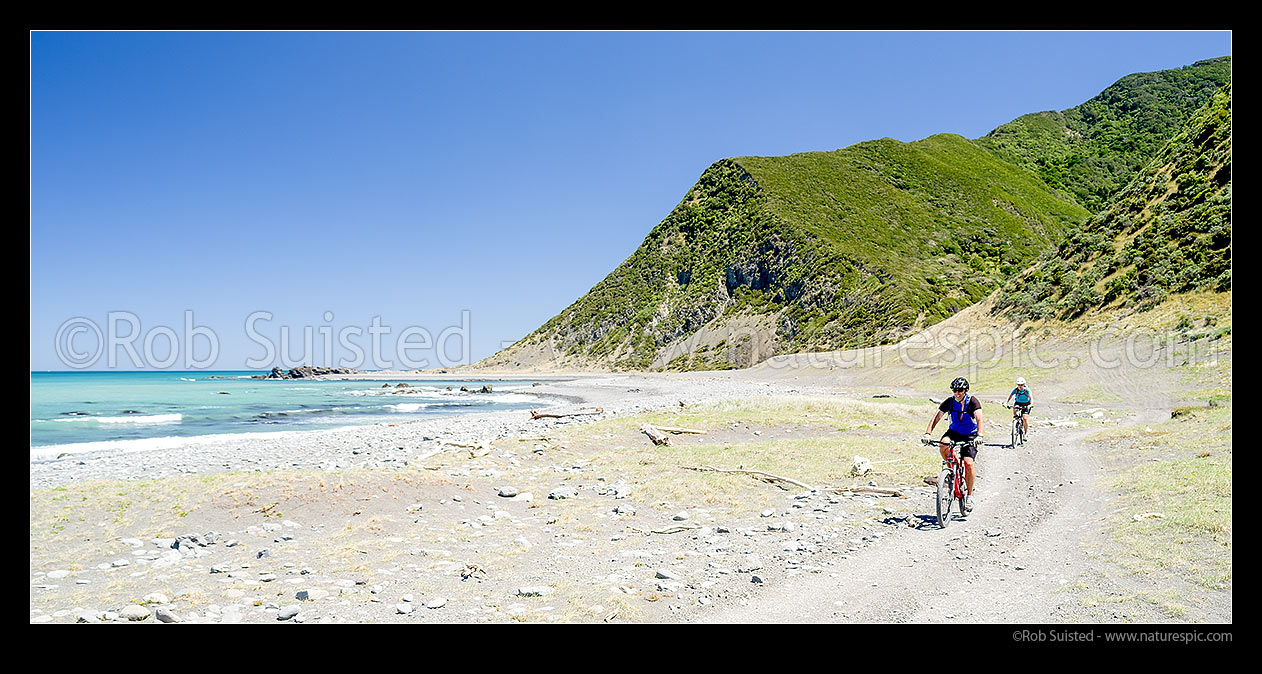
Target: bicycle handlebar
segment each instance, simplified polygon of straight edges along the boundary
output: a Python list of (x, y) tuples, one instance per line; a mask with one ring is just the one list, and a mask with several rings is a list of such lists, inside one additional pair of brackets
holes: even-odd
[[(948, 440), (947, 442), (952, 447), (968, 446), (981, 441), (981, 436), (972, 440), (958, 441)], [(921, 437), (922, 444), (929, 446), (936, 446), (941, 444), (944, 441)]]

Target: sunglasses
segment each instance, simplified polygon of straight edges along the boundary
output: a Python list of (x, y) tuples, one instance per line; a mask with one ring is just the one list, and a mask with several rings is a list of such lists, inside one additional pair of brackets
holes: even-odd
[(958, 389), (952, 389), (954, 393), (955, 392), (965, 392), (969, 389), (960, 388), (956, 388)]

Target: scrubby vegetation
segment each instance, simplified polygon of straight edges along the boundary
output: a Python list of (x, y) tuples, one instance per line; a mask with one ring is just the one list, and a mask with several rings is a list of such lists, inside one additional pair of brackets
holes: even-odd
[(1103, 305), (1129, 306), (1141, 310), (1155, 306), (1171, 294), (1209, 288), (1223, 292), (1231, 287), (1231, 86), (1221, 88), (1164, 146), (1153, 161), (1079, 230), (1072, 233), (1028, 271), (1019, 276), (997, 300), (996, 308), (1020, 319), (1071, 318)]
[(978, 142), (1002, 157), (1036, 173), (1052, 187), (1067, 192), (1092, 212), (1100, 210), (1120, 188), (1128, 184), (1144, 165), (1212, 94), (1231, 80), (1231, 57), (1223, 57), (1198, 62), (1184, 68), (1127, 76), (1080, 106), (1059, 112), (1043, 112), (1026, 115), (997, 128)]

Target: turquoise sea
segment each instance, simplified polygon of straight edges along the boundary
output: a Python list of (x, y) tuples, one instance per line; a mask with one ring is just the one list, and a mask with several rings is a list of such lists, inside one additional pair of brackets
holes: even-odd
[[(244, 433), (309, 430), (405, 421), (430, 416), (533, 408), (549, 404), (545, 398), (530, 393), (532, 381), (408, 381), (408, 388), (396, 388), (397, 381), (328, 381), (251, 379), (260, 372), (218, 371), (151, 371), (143, 372), (32, 372), (30, 393), (30, 444), (32, 461), (54, 458), (61, 454), (116, 447), (142, 449), (176, 445), (198, 436)], [(458, 391), (463, 386), (478, 390), (487, 382), (494, 388), (490, 394), (468, 394)]]

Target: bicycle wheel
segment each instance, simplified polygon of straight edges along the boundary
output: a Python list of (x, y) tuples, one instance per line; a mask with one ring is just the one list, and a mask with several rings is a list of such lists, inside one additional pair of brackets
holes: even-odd
[(1020, 423), (1019, 419), (1014, 418), (1014, 422), (1012, 427), (1011, 436), (1011, 447), (1014, 448), (1017, 446), (1019, 439), (1020, 433), (1019, 431)]
[(939, 475), (937, 487), (937, 515), (940, 528), (946, 528), (947, 526), (950, 512), (954, 498), (954, 481), (952, 472), (948, 469), (943, 469)]

